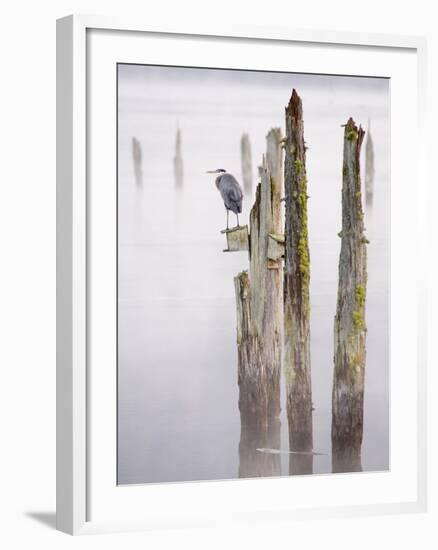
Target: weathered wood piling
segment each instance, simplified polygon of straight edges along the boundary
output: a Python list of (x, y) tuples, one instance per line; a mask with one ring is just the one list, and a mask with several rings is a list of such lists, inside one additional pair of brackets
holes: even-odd
[(337, 305), (334, 328), (334, 370), (332, 400), (332, 466), (334, 472), (356, 471), (361, 470), (361, 448), (363, 432), (363, 411), (366, 347), (366, 333), (365, 310), (367, 279), (367, 256), (362, 204), (360, 170), (360, 151), (365, 132), (350, 118), (345, 126), (344, 135), (342, 193), (342, 214), (341, 249), (339, 261), (339, 275)]
[(253, 183), (252, 180), (253, 176), (252, 169), (252, 163), (251, 146), (249, 136), (247, 133), (244, 133), (241, 138), (241, 155), (242, 177), (244, 192), (245, 196), (250, 196), (252, 192), (252, 187)]
[(183, 186), (184, 180), (184, 174), (182, 154), (181, 133), (180, 128), (178, 128), (176, 133), (175, 146), (175, 153), (173, 161), (174, 167), (174, 175), (175, 187), (180, 190)]
[(142, 187), (143, 183), (142, 157), (142, 152), (141, 145), (139, 141), (136, 137), (132, 137), (132, 150), (134, 170), (134, 176), (137, 187)]
[[(285, 252), (284, 275), (284, 367), (286, 386), (290, 449), (294, 451), (313, 451), (311, 367), (310, 352), (310, 298), (309, 294), (310, 274), (310, 262), (308, 238), (306, 152), (305, 146), (302, 101), (294, 89), (286, 111), (286, 136), (284, 141), (285, 155), (284, 179), (285, 193)], [(291, 473), (312, 473), (312, 455), (296, 461), (291, 454)]]
[(366, 143), (365, 148), (365, 187), (366, 205), (371, 206), (373, 201), (374, 187), (375, 168), (374, 159), (374, 147), (373, 140), (371, 134), (371, 124), (369, 121), (368, 127)]
[(229, 252), (242, 251), (249, 250), (249, 238), (248, 227), (249, 226), (245, 225), (223, 230), (222, 229), (221, 233), (225, 234), (227, 239), (227, 249), (222, 250), (225, 252)]
[(272, 129), (267, 136), (267, 152), (263, 162), (261, 181), (257, 187), (255, 201), (250, 214), (249, 259), (249, 271), (244, 271), (235, 277), (235, 286), (237, 310), (237, 327), (239, 406), (242, 424), (263, 430), (267, 430), (270, 424), (280, 413), (280, 382), (282, 347), (282, 259), (268, 259), (269, 237), (281, 234), (281, 199), (283, 183), (282, 164), (281, 133), (280, 129)]

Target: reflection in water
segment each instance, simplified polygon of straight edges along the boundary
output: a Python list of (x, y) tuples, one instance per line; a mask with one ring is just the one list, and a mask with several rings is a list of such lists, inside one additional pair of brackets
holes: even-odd
[(333, 450), (332, 457), (332, 469), (333, 473), (362, 472), (361, 453), (361, 447), (355, 448), (352, 445), (343, 449)]
[(178, 127), (176, 135), (175, 147), (174, 166), (174, 173), (175, 186), (178, 190), (183, 187), (183, 165), (181, 145), (181, 132)]
[(281, 476), (281, 455), (275, 453), (263, 452), (256, 449), (280, 449), (280, 420), (276, 419), (266, 428), (257, 428), (254, 424), (244, 423), (242, 420), (239, 448), (239, 478)]
[(142, 187), (143, 183), (142, 156), (142, 152), (140, 142), (134, 137), (132, 137), (132, 151), (134, 167), (134, 175), (136, 184), (138, 187)]
[(305, 455), (291, 454), (289, 460), (289, 475), (304, 475), (313, 473), (313, 455)]

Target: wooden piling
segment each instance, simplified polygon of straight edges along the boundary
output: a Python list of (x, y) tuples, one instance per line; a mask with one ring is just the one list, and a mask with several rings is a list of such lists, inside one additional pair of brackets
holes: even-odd
[(183, 186), (184, 180), (183, 161), (182, 157), (181, 136), (181, 132), (179, 127), (177, 130), (175, 142), (175, 155), (173, 160), (174, 166), (174, 175), (175, 187), (180, 190)]
[(142, 187), (143, 183), (142, 157), (142, 152), (141, 145), (138, 139), (132, 136), (132, 150), (134, 170), (134, 176), (137, 187)]
[(281, 200), (283, 180), (282, 169), (281, 133), (279, 129), (272, 129), (267, 136), (267, 152), (263, 162), (261, 181), (257, 188), (255, 201), (250, 214), (250, 252), (249, 271), (244, 271), (235, 277), (235, 284), (237, 311), (238, 377), (239, 389), (239, 408), (243, 425), (266, 430), (272, 420), (280, 414), (280, 383), (282, 344), (282, 260), (269, 260), (268, 255), (268, 245), (269, 235), (281, 235)]
[(363, 432), (363, 412), (366, 342), (365, 308), (367, 279), (367, 256), (361, 192), (360, 165), (360, 151), (365, 132), (350, 118), (345, 126), (344, 138), (342, 196), (342, 223), (337, 306), (334, 327), (334, 370), (332, 400), (332, 464), (334, 472), (357, 471), (361, 469), (361, 447)]
[[(284, 274), (284, 371), (285, 371), (290, 451), (313, 451), (311, 367), (310, 352), (310, 299), (309, 295), (310, 267), (308, 236), (307, 201), (306, 150), (304, 139), (304, 131), (302, 101), (294, 89), (289, 104), (286, 108), (286, 136), (284, 140), (285, 158), (284, 178), (285, 196), (285, 251)], [(299, 471), (294, 471), (294, 461), (291, 457), (291, 473), (312, 473), (312, 456), (305, 461), (305, 469), (300, 460)]]
[(249, 136), (247, 133), (244, 133), (241, 138), (241, 154), (242, 176), (243, 186), (245, 195), (250, 196), (252, 192), (252, 180), (253, 176), (252, 171), (252, 161), (251, 148)]
[(225, 252), (245, 251), (249, 251), (249, 239), (248, 226), (247, 225), (243, 226), (240, 226), (229, 229), (222, 230), (221, 233), (226, 235), (227, 241), (227, 249), (222, 250)]

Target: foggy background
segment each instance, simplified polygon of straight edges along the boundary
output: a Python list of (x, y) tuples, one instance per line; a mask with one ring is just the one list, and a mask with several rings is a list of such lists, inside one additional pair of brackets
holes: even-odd
[[(365, 223), (368, 238), (367, 349), (364, 438), (362, 449), (363, 470), (380, 470), (389, 468), (388, 339), (389, 223), (389, 80), (379, 79), (197, 69), (118, 65), (118, 483), (128, 483), (237, 478), (240, 419), (238, 408), (236, 319), (233, 277), (249, 265), (246, 252), (224, 253), (225, 237), (219, 233), (226, 225), (225, 210), (212, 175), (204, 174), (208, 169), (225, 168), (241, 181), (240, 136), (247, 131), (251, 141), (255, 192), (258, 167), (265, 149), (265, 136), (271, 127), (284, 128), (284, 110), (294, 86), (303, 100), (309, 196), (309, 238), (311, 262), (311, 329), (314, 441), (314, 450), (328, 455), (314, 457), (314, 473), (331, 472), (330, 439), (333, 360), (333, 320), (335, 315), (340, 241), (343, 127), (350, 115), (367, 130), (370, 119), (375, 159), (374, 198), (372, 208), (366, 208)], [(173, 161), (177, 128), (181, 131), (181, 148), (185, 178), (181, 187), (175, 186)], [(132, 137), (141, 145), (142, 183), (135, 177)], [(288, 450), (287, 423), (283, 389), (281, 448)], [(245, 196), (241, 223), (247, 223), (253, 196)], [(286, 456), (282, 473), (288, 475)]]

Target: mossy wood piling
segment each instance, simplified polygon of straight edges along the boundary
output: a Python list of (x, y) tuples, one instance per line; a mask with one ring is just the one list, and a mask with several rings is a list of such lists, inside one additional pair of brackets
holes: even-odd
[(360, 151), (365, 132), (350, 118), (345, 126), (344, 136), (342, 193), (342, 223), (337, 306), (334, 327), (334, 370), (332, 400), (332, 464), (334, 472), (361, 470), (361, 448), (363, 432), (363, 411), (366, 347), (365, 307), (367, 282), (367, 254), (364, 230), (360, 172)]
[[(310, 344), (310, 262), (308, 228), (308, 196), (302, 101), (294, 89), (285, 113), (286, 134), (283, 140), (279, 129), (272, 129), (267, 136), (267, 150), (259, 171), (260, 180), (250, 215), (249, 230), (247, 226), (226, 230), (228, 251), (249, 250), (249, 269), (238, 274), (234, 279), (237, 313), (239, 408), (241, 417), (240, 466), (240, 477), (275, 475), (280, 471), (280, 459), (256, 449), (279, 449), (280, 377), (282, 358), (284, 367), (290, 451), (305, 453), (290, 455), (289, 470), (291, 474), (308, 474), (313, 472), (313, 413)], [(337, 303), (334, 331), (334, 370), (332, 394), (332, 468), (334, 472), (360, 470), (363, 429), (363, 412), (366, 341), (365, 309), (367, 280), (367, 257), (360, 175), (360, 153), (365, 132), (350, 118), (345, 126), (343, 158), (341, 243)], [(367, 163), (373, 161), (372, 141), (369, 140)], [(283, 200), (285, 206), (283, 231), (282, 206)]]
[[(284, 368), (285, 372), (290, 449), (294, 451), (313, 451), (311, 367), (310, 352), (310, 300), (309, 296), (310, 266), (308, 234), (307, 201), (306, 148), (305, 144), (302, 101), (294, 89), (289, 104), (286, 108), (286, 136), (284, 141), (285, 155), (284, 179), (285, 193), (285, 251), (284, 274)], [(312, 469), (312, 456), (300, 461), (297, 472), (292, 471), (297, 461), (291, 460), (291, 473), (311, 473)]]
[(255, 202), (250, 213), (249, 256), (249, 270), (242, 272), (235, 277), (235, 285), (237, 312), (238, 373), (239, 393), (239, 408), (243, 425), (258, 428), (263, 433), (278, 416), (280, 412), (280, 384), (282, 345), (282, 260), (268, 259), (268, 249), (269, 235), (281, 235), (281, 199), (283, 183), (282, 164), (281, 133), (280, 129), (272, 129), (267, 136), (267, 151), (264, 159), (260, 182), (257, 187)]

